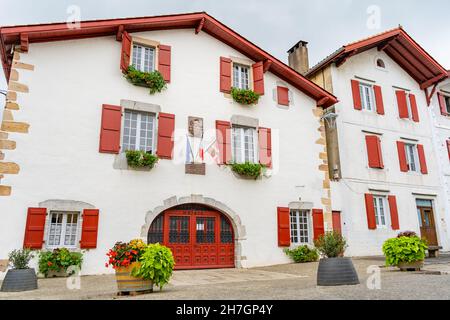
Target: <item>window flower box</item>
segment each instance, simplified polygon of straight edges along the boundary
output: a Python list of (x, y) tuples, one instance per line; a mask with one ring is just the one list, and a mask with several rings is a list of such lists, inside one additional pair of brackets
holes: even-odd
[(153, 154), (142, 151), (136, 150), (127, 150), (126, 153), (127, 163), (131, 168), (140, 169), (145, 169), (149, 170), (153, 168), (156, 163), (158, 162), (159, 158)]
[(249, 89), (241, 89), (233, 87), (232, 89), (231, 87), (231, 95), (234, 101), (235, 101), (243, 105), (253, 105), (258, 103), (260, 95)]
[(135, 85), (150, 88), (150, 94), (155, 94), (156, 92), (160, 92), (167, 87), (167, 85), (163, 77), (159, 71), (147, 72), (143, 72), (137, 69), (132, 66), (129, 66), (125, 75), (126, 79)]
[(73, 268), (81, 269), (81, 267), (83, 260), (83, 254), (80, 252), (72, 252), (65, 248), (55, 249), (52, 251), (41, 251), (39, 254), (39, 272), (43, 275), (48, 278), (59, 277), (67, 277), (73, 274), (74, 272)]
[(234, 172), (240, 176), (251, 179), (258, 179), (262, 174), (265, 167), (264, 165), (257, 163), (251, 163), (247, 162), (245, 163), (234, 163), (230, 165), (233, 172)]

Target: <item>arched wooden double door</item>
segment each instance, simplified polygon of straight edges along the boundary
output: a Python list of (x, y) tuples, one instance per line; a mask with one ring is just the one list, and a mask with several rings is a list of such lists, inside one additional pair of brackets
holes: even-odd
[(234, 236), (232, 227), (229, 219), (219, 212), (213, 209), (203, 206), (202, 205), (189, 205), (177, 206), (164, 212), (155, 219), (151, 225), (148, 234), (148, 243), (161, 243), (171, 249), (175, 259), (175, 269), (185, 269), (230, 268), (234, 267)]

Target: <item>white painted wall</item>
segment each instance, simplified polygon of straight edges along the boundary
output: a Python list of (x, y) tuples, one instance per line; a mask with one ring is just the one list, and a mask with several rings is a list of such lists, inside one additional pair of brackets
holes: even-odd
[[(219, 56), (243, 57), (240, 53), (204, 33), (196, 35), (190, 30), (181, 30), (145, 32), (136, 34), (172, 46), (172, 79), (167, 91), (150, 96), (146, 88), (133, 86), (124, 79), (119, 68), (121, 45), (114, 36), (101, 38), (30, 44), (29, 54), (21, 54), (21, 61), (35, 65), (35, 72), (21, 71), (20, 82), (29, 85), (30, 94), (18, 94), (18, 100), (21, 110), (15, 113), (16, 120), (30, 123), (30, 134), (10, 134), (11, 139), (17, 141), (17, 150), (5, 151), (7, 160), (20, 164), (20, 175), (5, 176), (4, 184), (13, 186), (12, 196), (0, 200), (1, 225), (0, 258), (6, 258), (9, 251), (22, 247), (27, 208), (49, 199), (67, 199), (90, 203), (100, 210), (98, 237), (98, 249), (87, 251), (82, 272), (88, 274), (113, 272), (104, 266), (108, 249), (117, 241), (126, 241), (140, 236), (141, 228), (144, 224), (146, 212), (162, 205), (164, 200), (174, 196), (179, 197), (201, 194), (226, 204), (239, 216), (246, 230), (246, 236), (242, 243), (243, 267), (250, 267), (289, 262), (277, 242), (277, 206), (285, 206), (301, 197), (303, 201), (313, 202), (316, 208), (321, 208), (322, 175), (317, 169), (321, 162), (318, 157), (322, 147), (314, 143), (320, 136), (318, 129), (319, 123), (313, 116), (314, 101), (292, 87), (294, 103), (288, 110), (278, 108), (271, 94), (279, 79), (269, 72), (265, 76), (265, 94), (257, 106), (245, 107), (236, 104), (219, 92)], [(206, 176), (193, 176), (184, 174), (184, 164), (175, 164), (171, 161), (161, 160), (151, 172), (144, 172), (112, 169), (115, 155), (98, 153), (102, 103), (119, 105), (121, 98), (161, 105), (162, 112), (176, 114), (175, 129), (186, 129), (188, 116), (203, 116), (205, 130), (215, 130), (215, 120), (228, 120), (235, 114), (258, 118), (261, 126), (272, 128), (272, 144), (274, 155), (274, 172), (273, 177), (255, 181), (237, 179), (228, 168), (208, 164)], [(175, 148), (185, 148), (184, 141)]]
[[(416, 82), (398, 65), (383, 52), (378, 52), (376, 48), (354, 56), (337, 69), (334, 65), (332, 71), (334, 93), (341, 101), (335, 106), (339, 116), (337, 122), (339, 138), (342, 175), (342, 181), (332, 183), (332, 201), (334, 210), (342, 210), (343, 229), (349, 243), (347, 255), (376, 255), (382, 253), (381, 248), (384, 241), (395, 236), (398, 232), (391, 230), (368, 230), (364, 195), (371, 189), (389, 190), (391, 194), (396, 195), (399, 214), (400, 231), (411, 230), (419, 232), (419, 224), (415, 201), (416, 197), (433, 199), (438, 238), (445, 250), (449, 250), (448, 217), (446, 222), (445, 199), (441, 184), (438, 162), (435, 156), (431, 130), (431, 123), (424, 93)], [(385, 115), (379, 115), (374, 112), (360, 111), (354, 109), (351, 87), (351, 80), (356, 76), (375, 81), (382, 87)], [(417, 173), (404, 173), (400, 171), (396, 142), (402, 137), (416, 140), (424, 146), (429, 175)], [(394, 86), (408, 89), (416, 96), (420, 121), (419, 123), (399, 118)], [(365, 134), (363, 130), (380, 133), (385, 170), (372, 169), (368, 167)], [(386, 71), (376, 67), (376, 60), (379, 56), (386, 62)], [(418, 194), (435, 195), (429, 197), (416, 195)]]

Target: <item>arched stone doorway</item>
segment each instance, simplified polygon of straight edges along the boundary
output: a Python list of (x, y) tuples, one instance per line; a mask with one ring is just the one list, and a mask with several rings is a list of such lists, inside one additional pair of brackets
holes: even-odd
[(241, 243), (245, 235), (245, 229), (242, 225), (240, 219), (233, 211), (223, 204), (212, 199), (196, 195), (180, 198), (173, 197), (164, 201), (164, 205), (147, 212), (146, 223), (142, 228), (141, 237), (146, 239), (150, 243), (159, 242), (169, 247), (173, 251), (176, 262), (176, 269), (196, 269), (241, 267)]

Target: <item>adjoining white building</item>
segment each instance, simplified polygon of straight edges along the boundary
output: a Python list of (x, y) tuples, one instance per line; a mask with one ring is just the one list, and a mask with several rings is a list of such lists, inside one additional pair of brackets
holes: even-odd
[[(448, 137), (448, 117), (442, 118), (437, 122), (430, 117), (428, 101), (432, 87), (447, 77), (447, 71), (427, 53), (400, 27), (369, 38), (346, 45), (310, 69), (305, 65), (308, 61), (305, 41), (290, 50), (290, 64), (301, 72), (307, 70), (306, 76), (339, 98), (339, 103), (329, 110), (327, 125), (327, 142), (332, 194), (332, 210), (341, 213), (343, 234), (349, 240), (347, 254), (355, 256), (382, 254), (382, 243), (400, 231), (413, 230), (428, 240), (430, 246), (442, 246), (443, 250), (450, 250), (448, 186), (448, 162), (443, 161), (443, 139)], [(442, 126), (440, 141), (435, 145), (436, 134), (430, 129), (434, 126)], [(442, 169), (447, 176), (447, 190), (443, 184)], [(450, 93), (445, 91), (446, 86), (441, 86), (439, 91), (445, 95)], [(439, 156), (435, 152), (435, 147), (439, 147)], [(434, 113), (437, 117), (437, 106)]]
[[(152, 242), (162, 242), (173, 250), (178, 268), (251, 267), (289, 262), (282, 249), (287, 246), (312, 243), (313, 239), (339, 222), (332, 219), (323, 112), (338, 101), (335, 97), (207, 14), (201, 13), (81, 22), (79, 29), (68, 28), (65, 23), (4, 27), (0, 28), (0, 50), (3, 68), (8, 81), (8, 93), (0, 134), (0, 215), (0, 259), (7, 259), (7, 253), (16, 248), (50, 249), (60, 247), (85, 251), (82, 274), (93, 274), (113, 272), (105, 267), (107, 250), (117, 241), (127, 241), (139, 237)], [(168, 86), (161, 93), (149, 94), (149, 88), (132, 85), (123, 75), (130, 64), (143, 71), (159, 70)], [(128, 166), (124, 151), (137, 149), (157, 155), (161, 159), (152, 170), (135, 170)], [(250, 180), (234, 174), (226, 162), (260, 163), (268, 167), (260, 179)], [(230, 94), (231, 87), (251, 89), (262, 95), (256, 105), (245, 106), (233, 101)]]

